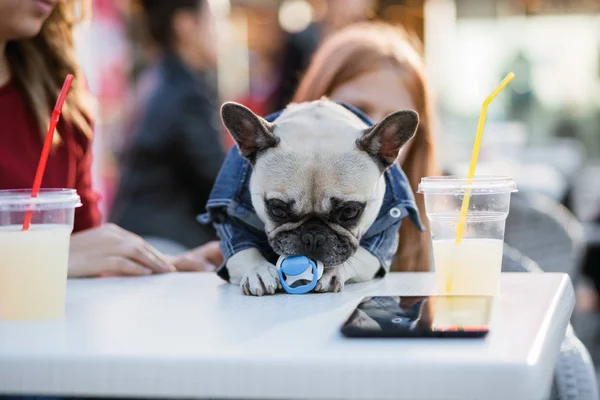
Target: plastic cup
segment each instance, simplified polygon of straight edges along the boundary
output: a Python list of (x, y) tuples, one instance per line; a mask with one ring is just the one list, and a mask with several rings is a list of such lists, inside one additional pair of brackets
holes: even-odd
[[(447, 177), (430, 177), (422, 178), (418, 192), (424, 195), (426, 213), (429, 220), (438, 293), (444, 295), (487, 295), (494, 296), (498, 295), (504, 239), (505, 225), (509, 210), (511, 193), (516, 191), (516, 185), (511, 177), (488, 177), (474, 177), (470, 185), (467, 178)], [(463, 237), (459, 243), (455, 243), (463, 197), (468, 189), (471, 193)]]
[[(31, 189), (21, 190), (0, 190), (0, 320), (37, 320), (59, 318), (64, 316), (70, 237), (73, 227), (75, 208), (81, 205), (79, 197), (74, 189), (41, 189), (37, 198), (31, 198)], [(23, 231), (24, 216), (29, 209), (33, 214), (29, 230)]]

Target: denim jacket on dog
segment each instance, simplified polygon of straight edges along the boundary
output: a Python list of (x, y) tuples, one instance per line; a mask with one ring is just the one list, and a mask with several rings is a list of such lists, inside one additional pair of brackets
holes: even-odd
[[(263, 222), (259, 219), (252, 205), (249, 186), (253, 166), (240, 155), (238, 148), (234, 146), (229, 153), (219, 173), (206, 207), (208, 212), (200, 217), (202, 223), (213, 223), (221, 240), (221, 248), (225, 261), (216, 273), (225, 280), (230, 280), (226, 265), (228, 259), (236, 253), (249, 248), (257, 248), (268, 261), (275, 264), (278, 256), (269, 245)], [(408, 179), (400, 168), (395, 164), (385, 172), (386, 188), (384, 199), (379, 213), (375, 221), (361, 239), (360, 245), (378, 258), (381, 266), (378, 276), (384, 276), (390, 267), (398, 246), (398, 232), (403, 218), (409, 216), (413, 223), (422, 231), (424, 230)], [(365, 122), (368, 126), (372, 126), (372, 122), (358, 110), (345, 104), (341, 104)], [(272, 123), (279, 115), (281, 111), (265, 118)]]

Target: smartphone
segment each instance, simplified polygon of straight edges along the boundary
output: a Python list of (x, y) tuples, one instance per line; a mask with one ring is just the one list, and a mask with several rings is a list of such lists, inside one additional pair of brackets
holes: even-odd
[(379, 337), (396, 338), (400, 337), (411, 338), (481, 338), (488, 334), (493, 301), (493, 296), (376, 296), (363, 298), (357, 307), (340, 329), (345, 337), (362, 338), (370, 338)]

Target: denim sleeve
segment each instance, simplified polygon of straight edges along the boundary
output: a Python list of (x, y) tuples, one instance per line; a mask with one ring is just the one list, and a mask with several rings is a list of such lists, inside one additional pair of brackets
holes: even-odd
[(222, 217), (219, 223), (213, 223), (216, 229), (220, 239), (220, 248), (224, 258), (224, 262), (216, 273), (222, 278), (229, 281), (229, 275), (227, 269), (227, 262), (233, 255), (241, 251), (252, 248), (258, 249), (266, 259), (273, 262), (274, 254), (268, 243), (268, 239), (265, 233), (247, 224), (235, 217), (227, 215)]
[(225, 262), (236, 253), (249, 248), (258, 248), (261, 243), (267, 243), (267, 238), (265, 234), (245, 224), (234, 217), (228, 216), (223, 219), (222, 223), (216, 223), (214, 224), (221, 240), (221, 250), (224, 256)]
[(397, 250), (399, 239), (399, 230), (402, 222), (400, 219), (376, 235), (370, 236), (361, 240), (360, 245), (362, 247), (375, 256), (380, 261), (380, 269), (376, 276), (381, 277), (385, 276), (387, 272), (389, 272), (392, 262)]

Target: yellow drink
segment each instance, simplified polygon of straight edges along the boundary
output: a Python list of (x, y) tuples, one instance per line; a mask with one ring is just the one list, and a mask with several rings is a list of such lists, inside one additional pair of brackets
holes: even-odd
[(21, 231), (22, 225), (0, 226), (0, 319), (7, 320), (28, 320), (54, 318), (64, 316), (66, 285), (70, 237), (72, 225), (56, 224), (31, 225), (30, 231)]
[(469, 330), (486, 329), (490, 322), (492, 301), (490, 297), (484, 296), (436, 296), (435, 303), (433, 325), (434, 330), (453, 330), (460, 329)]
[(434, 259), (438, 294), (443, 295), (487, 295), (496, 296), (498, 292), (501, 269), (503, 246), (503, 241), (496, 239), (463, 239), (460, 244), (456, 244), (452, 238), (445, 240), (433, 240)]

